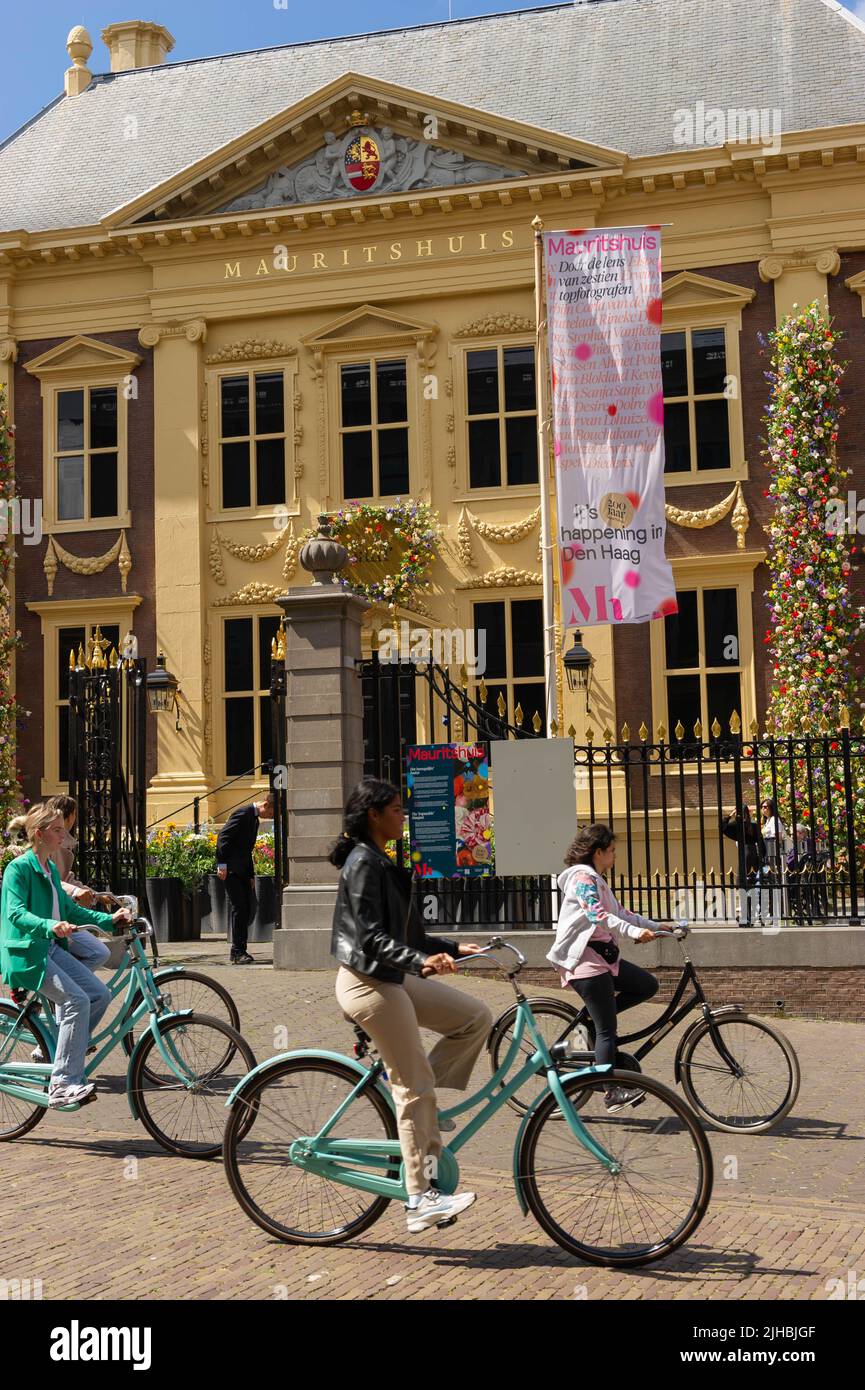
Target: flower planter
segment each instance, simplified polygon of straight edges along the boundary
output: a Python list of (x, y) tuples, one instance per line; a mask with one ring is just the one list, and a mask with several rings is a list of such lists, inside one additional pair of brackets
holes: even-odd
[(200, 887), (184, 893), (184, 940), (200, 940), (202, 932), (202, 920), (205, 911), (209, 910), (209, 900), (206, 888)]
[(157, 940), (162, 942), (179, 941), (190, 939), (185, 934), (189, 929), (189, 919), (188, 910), (185, 906), (182, 879), (170, 877), (150, 877), (147, 881), (147, 893), (152, 915), (152, 922)]
[(209, 874), (202, 889), (201, 928), (201, 936), (226, 936), (228, 928), (228, 903), (224, 885), (216, 874)]
[(276, 921), (277, 908), (274, 877), (270, 876), (255, 875), (256, 910), (249, 930), (249, 942), (272, 941)]

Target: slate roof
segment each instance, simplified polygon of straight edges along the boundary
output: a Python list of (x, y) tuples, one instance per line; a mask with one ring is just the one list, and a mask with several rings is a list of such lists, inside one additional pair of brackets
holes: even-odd
[[(673, 149), (673, 111), (702, 99), (707, 106), (780, 108), (784, 131), (855, 123), (865, 119), (865, 26), (831, 0), (583, 0), (577, 3), (200, 59), (98, 76), (78, 98), (58, 98), (0, 146), (0, 229), (32, 231), (91, 224), (348, 71), (387, 81), (639, 156)], [(124, 122), (137, 117), (138, 139), (124, 139)]]

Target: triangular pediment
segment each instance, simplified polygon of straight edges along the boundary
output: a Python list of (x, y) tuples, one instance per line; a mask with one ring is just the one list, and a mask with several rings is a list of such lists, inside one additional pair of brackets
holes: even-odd
[(750, 288), (687, 271), (683, 271), (665, 280), (662, 287), (663, 316), (679, 310), (688, 311), (725, 308), (740, 309), (753, 300), (756, 292)]
[(438, 325), (400, 315), (368, 304), (364, 304), (335, 319), (301, 340), (305, 347), (315, 353), (350, 350), (357, 347), (388, 343), (429, 342), (438, 332)]
[[(335, 200), (407, 196), (419, 190), (502, 183), (543, 175), (622, 168), (627, 157), (622, 153), (362, 75), (349, 72), (103, 218), (107, 227), (218, 216), (246, 201), (248, 210), (280, 206), (304, 207)], [(365, 136), (369, 147), (352, 161), (352, 140)], [(366, 166), (366, 176), (346, 166), (354, 162)]]
[(139, 355), (121, 348), (81, 335), (77, 335), (57, 345), (23, 365), (26, 371), (40, 379), (62, 378), (95, 373), (115, 375), (119, 378), (131, 372), (143, 360)]

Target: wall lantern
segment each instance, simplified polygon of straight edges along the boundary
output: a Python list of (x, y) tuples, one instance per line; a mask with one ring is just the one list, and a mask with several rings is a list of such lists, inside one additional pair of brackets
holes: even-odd
[(567, 678), (569, 691), (577, 691), (584, 690), (586, 694), (586, 710), (589, 711), (589, 691), (591, 682), (594, 659), (591, 654), (582, 644), (582, 633), (576, 630), (572, 647), (565, 652), (563, 659), (563, 663)]
[(176, 711), (176, 730), (180, 732), (180, 708), (178, 698), (180, 687), (178, 679), (166, 669), (164, 653), (159, 653), (155, 669), (147, 674), (146, 683), (148, 706), (151, 713), (162, 713)]

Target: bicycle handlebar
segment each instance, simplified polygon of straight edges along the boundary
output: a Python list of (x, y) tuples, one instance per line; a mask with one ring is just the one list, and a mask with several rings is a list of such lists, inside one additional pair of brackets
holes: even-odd
[[(516, 970), (520, 970), (527, 962), (526, 957), (514, 946), (499, 937), (493, 937), (488, 942), (486, 946), (479, 951), (464, 957), (458, 957), (455, 963), (459, 965), (464, 965), (483, 956), (490, 956), (493, 951), (504, 949), (511, 951), (517, 958)], [(505, 971), (506, 967), (501, 962), (493, 962)]]

